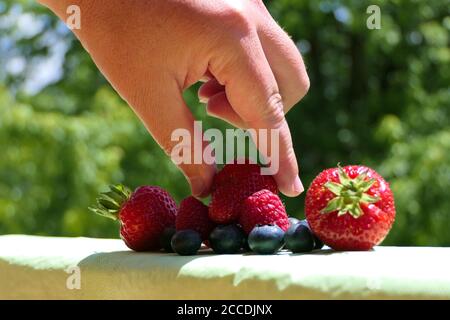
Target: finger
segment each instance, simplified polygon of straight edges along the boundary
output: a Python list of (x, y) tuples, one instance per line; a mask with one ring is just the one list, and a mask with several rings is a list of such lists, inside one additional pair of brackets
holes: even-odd
[(233, 109), (228, 100), (224, 91), (222, 91), (209, 98), (207, 105), (207, 114), (223, 120), (238, 128), (246, 128), (246, 124)]
[[(136, 112), (142, 120), (151, 134), (166, 153), (174, 159), (174, 155), (184, 156), (187, 151), (188, 155), (184, 163), (177, 164), (188, 180), (193, 196), (202, 197), (207, 195), (209, 191), (215, 171), (215, 166), (208, 164), (203, 161), (203, 152), (205, 145), (201, 131), (194, 132), (194, 117), (184, 102), (180, 88), (174, 79), (163, 79), (166, 85), (164, 90), (156, 86), (153, 88), (145, 88), (145, 94), (136, 94), (139, 98), (132, 99), (131, 104)], [(180, 148), (184, 143), (185, 148), (182, 153)], [(185, 136), (190, 139), (182, 139), (181, 136)], [(176, 150), (180, 151), (175, 154)]]
[(279, 86), (280, 92), (283, 98), (285, 114), (305, 96), (309, 88), (309, 80), (303, 60), (296, 46), (285, 31), (271, 19), (273, 23), (263, 23), (258, 30), (259, 37), (261, 41), (265, 55), (270, 65)]
[(199, 101), (203, 103), (207, 103), (210, 97), (220, 92), (224, 92), (225, 91), (225, 87), (220, 84), (217, 80), (213, 78), (200, 86), (198, 93)]
[(214, 78), (210, 71), (208, 69), (205, 74), (198, 80), (201, 82), (206, 82)]
[(281, 192), (288, 196), (296, 196), (304, 190), (298, 175), (298, 167), (296, 158), (293, 148), (289, 128), (284, 116), (283, 103), (276, 80), (269, 65), (258, 37), (257, 33), (251, 33), (239, 39), (239, 44), (234, 50), (234, 55), (227, 64), (221, 64), (214, 60), (210, 70), (219, 82), (225, 84), (226, 95), (234, 111), (245, 121), (249, 128), (260, 129), (276, 129), (279, 133), (279, 154), (268, 155), (273, 146), (269, 144), (266, 150), (261, 150), (258, 142), (258, 147), (263, 154), (278, 161), (280, 166), (278, 171), (274, 176)]
[(207, 113), (211, 116), (218, 118), (227, 122), (234, 126), (241, 128), (245, 128), (246, 124), (233, 109), (228, 100), (225, 91), (225, 87), (219, 83), (215, 78), (207, 82), (200, 87), (198, 92), (199, 100), (203, 103), (207, 103)]

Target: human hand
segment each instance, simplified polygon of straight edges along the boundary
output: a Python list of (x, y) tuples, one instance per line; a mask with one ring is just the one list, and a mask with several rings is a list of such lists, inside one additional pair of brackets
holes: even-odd
[[(272, 18), (261, 0), (154, 0), (150, 1), (128, 0), (89, 1), (77, 0), (40, 0), (65, 21), (67, 5), (75, 4), (81, 8), (81, 29), (74, 31), (101, 71), (117, 91), (130, 105), (162, 148), (169, 154), (177, 142), (171, 141), (171, 135), (174, 130), (182, 128), (189, 130), (194, 137), (194, 118), (182, 98), (182, 91), (202, 79), (207, 81), (199, 90), (199, 99), (207, 104), (207, 113), (242, 128), (267, 129), (279, 129), (279, 170), (274, 176), (281, 192), (289, 196), (296, 196), (304, 190), (298, 175), (298, 166), (285, 113), (305, 95), (309, 87), (309, 80), (301, 57), (294, 43)], [(208, 194), (215, 171), (214, 165), (200, 164), (181, 164), (180, 168), (190, 183), (193, 195), (204, 196)]]

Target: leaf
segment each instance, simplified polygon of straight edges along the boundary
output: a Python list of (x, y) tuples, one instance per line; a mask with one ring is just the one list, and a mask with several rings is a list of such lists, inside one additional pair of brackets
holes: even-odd
[(340, 184), (333, 182), (329, 181), (331, 182), (327, 182), (324, 186), (329, 190), (336, 195), (340, 195), (343, 189), (343, 186)]
[(367, 203), (375, 203), (379, 201), (380, 199), (380, 198), (376, 196), (372, 196), (366, 193), (364, 193), (361, 197), (361, 201)]
[(344, 172), (343, 168), (339, 167), (338, 172), (339, 179), (341, 184), (345, 187), (350, 188), (352, 187), (352, 181), (345, 171)]
[(375, 179), (369, 179), (371, 180), (363, 181), (359, 186), (360, 190), (363, 192), (365, 192), (369, 190), (375, 182)]
[(359, 204), (354, 205), (348, 212), (355, 218), (358, 218), (363, 215), (363, 212)]
[(122, 195), (127, 198), (130, 196), (131, 192), (128, 188), (121, 184), (117, 184), (119, 185), (110, 185), (110, 189), (114, 192), (119, 193), (117, 194)]
[(116, 211), (105, 210), (93, 207), (88, 207), (88, 209), (96, 214), (109, 218), (113, 220), (117, 220), (118, 219)]
[(126, 198), (124, 194), (119, 194), (115, 192), (111, 191), (107, 192), (101, 194), (104, 195), (105, 195), (115, 202), (120, 205), (121, 204), (125, 201), (126, 201)]
[(105, 209), (117, 210), (119, 207), (116, 203), (103, 197), (102, 197), (98, 199), (97, 198), (98, 203), (102, 205)]
[(341, 197), (336, 197), (334, 198), (328, 202), (327, 206), (320, 212), (322, 213), (328, 213), (341, 209), (344, 205), (344, 199)]
[(366, 180), (367, 176), (367, 170), (361, 173), (354, 179), (354, 183), (358, 186), (359, 186)]

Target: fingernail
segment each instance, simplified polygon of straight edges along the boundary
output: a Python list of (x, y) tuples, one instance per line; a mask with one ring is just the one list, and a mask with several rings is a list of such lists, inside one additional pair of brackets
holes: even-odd
[(301, 194), (304, 190), (303, 184), (302, 183), (299, 177), (300, 176), (297, 176), (294, 182), (293, 187), (294, 191), (298, 194)]
[(202, 178), (198, 177), (194, 177), (190, 179), (190, 183), (192, 194), (193, 196), (197, 197), (201, 196), (204, 192), (206, 187), (204, 182)]
[(200, 95), (199, 100), (199, 102), (202, 103), (207, 104), (209, 99), (205, 97), (201, 97)]

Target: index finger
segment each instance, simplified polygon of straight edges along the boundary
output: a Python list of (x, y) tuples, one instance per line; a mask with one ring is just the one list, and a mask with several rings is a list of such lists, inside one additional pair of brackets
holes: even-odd
[[(275, 160), (279, 165), (279, 169), (274, 175), (281, 192), (288, 196), (298, 196), (304, 189), (298, 174), (298, 168), (296, 156), (293, 148), (291, 134), (284, 115), (283, 101), (274, 75), (266, 58), (261, 43), (255, 31), (244, 37), (240, 38), (239, 45), (234, 48), (234, 57), (225, 65), (211, 63), (211, 71), (218, 81), (225, 86), (226, 95), (233, 109), (242, 120), (247, 123), (248, 128), (254, 128), (258, 134), (262, 128), (269, 131), (276, 130), (279, 135), (278, 141), (273, 142), (269, 139), (265, 145), (257, 144), (259, 151), (270, 160), (271, 164)], [(271, 151), (279, 149), (276, 155)]]

